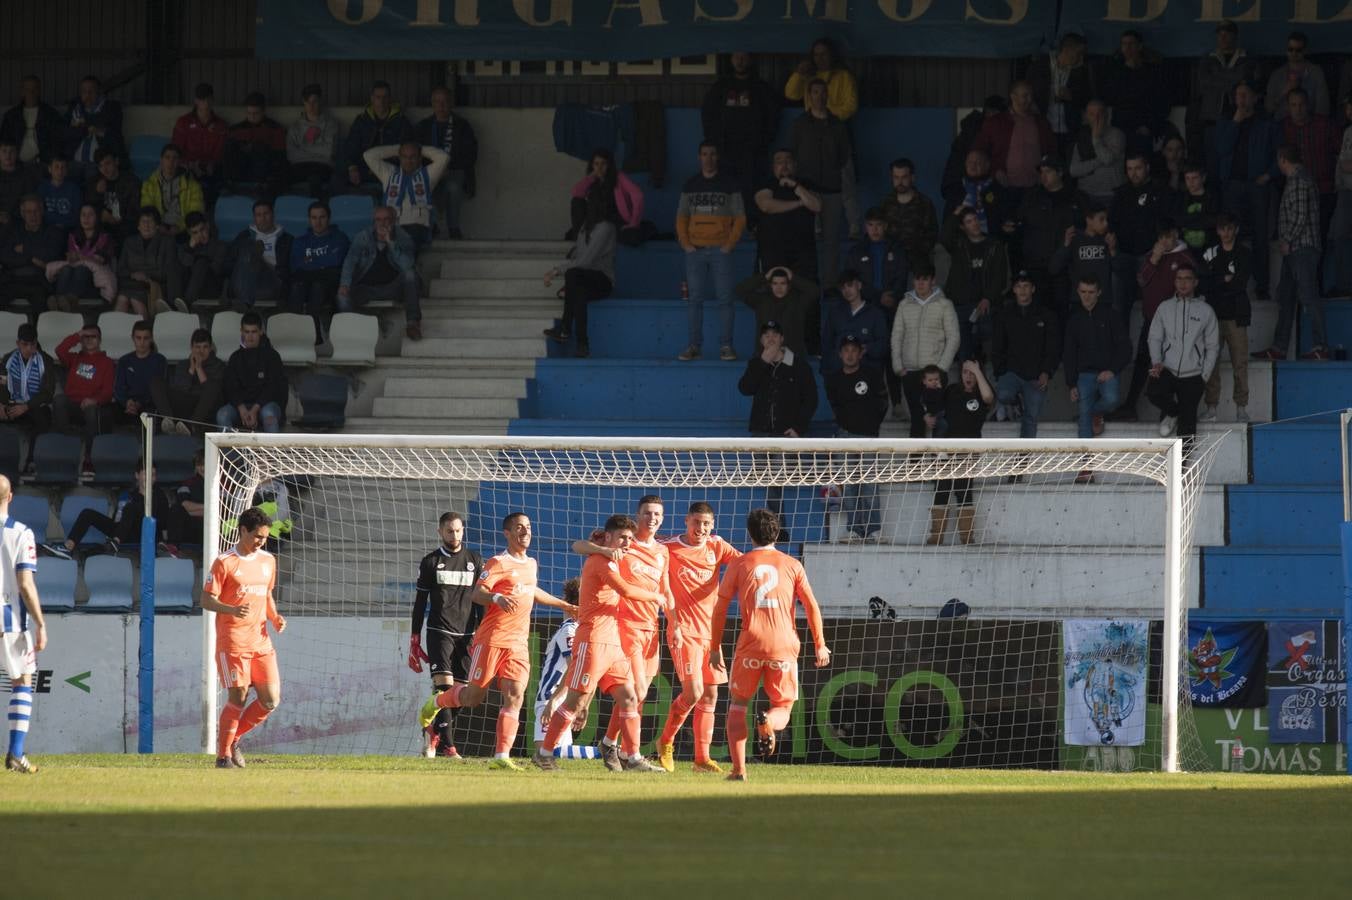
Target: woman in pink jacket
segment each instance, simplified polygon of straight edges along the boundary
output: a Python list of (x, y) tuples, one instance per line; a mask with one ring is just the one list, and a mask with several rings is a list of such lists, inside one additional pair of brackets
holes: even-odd
[(634, 181), (618, 170), (610, 149), (598, 148), (593, 152), (587, 175), (573, 186), (571, 193), (570, 213), (571, 227), (566, 236), (566, 240), (574, 240), (587, 212), (586, 196), (592, 184), (599, 182), (608, 190), (608, 195), (614, 198), (610, 217), (619, 229), (619, 241), (629, 246), (637, 246), (643, 242), (641, 226), (644, 209), (644, 199), (642, 191)]
[(62, 304), (74, 309), (74, 301), (89, 290), (91, 282), (105, 301), (111, 303), (116, 295), (117, 280), (111, 265), (117, 253), (112, 237), (101, 225), (98, 210), (90, 203), (80, 207), (78, 226), (72, 229), (67, 240), (66, 259), (46, 264), (45, 277), (54, 284), (54, 292), (62, 300)]

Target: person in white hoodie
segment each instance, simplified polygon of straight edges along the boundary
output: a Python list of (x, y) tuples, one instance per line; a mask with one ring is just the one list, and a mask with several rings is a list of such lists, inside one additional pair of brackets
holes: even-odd
[(925, 260), (919, 260), (913, 269), (914, 285), (898, 305), (891, 335), (892, 368), (901, 378), (902, 393), (910, 413), (910, 437), (924, 437), (926, 433), (922, 395), (922, 369), (933, 364), (947, 373), (960, 347), (961, 330), (953, 304), (935, 284), (935, 268)]
[(1174, 433), (1187, 439), (1196, 434), (1199, 403), (1203, 396), (1205, 385), (1219, 359), (1219, 327), (1214, 311), (1196, 291), (1198, 280), (1197, 271), (1187, 263), (1178, 266), (1174, 276), (1175, 294), (1160, 305), (1150, 325), (1148, 343), (1151, 365), (1146, 391), (1148, 399), (1161, 410), (1160, 435), (1166, 437)]
[[(397, 224), (411, 236), (419, 249), (430, 241), (433, 222), (433, 192), (444, 176), (450, 160), (449, 155), (442, 149), (413, 142), (405, 142), (398, 145), (384, 145), (365, 150), (363, 160), (382, 186), (384, 204), (397, 210)], [(398, 165), (393, 164), (387, 160), (397, 155)]]

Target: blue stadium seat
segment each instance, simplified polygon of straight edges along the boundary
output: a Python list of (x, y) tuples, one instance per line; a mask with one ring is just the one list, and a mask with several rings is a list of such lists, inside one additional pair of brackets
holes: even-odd
[(117, 487), (133, 484), (142, 448), (142, 436), (120, 433), (97, 435), (92, 443), (90, 455), (94, 470), (94, 474), (89, 483), (93, 485)]
[(229, 243), (241, 232), (249, 227), (253, 221), (252, 205), (254, 201), (251, 197), (238, 195), (219, 196), (215, 210), (215, 221), (218, 234), (223, 241)]
[(75, 561), (56, 558), (45, 558), (40, 561), (35, 576), (36, 585), (44, 612), (69, 612), (74, 610), (78, 576), (78, 565)]
[(312, 197), (288, 194), (280, 196), (276, 199), (274, 210), (276, 221), (290, 234), (294, 236), (303, 235), (308, 228), (308, 209), (316, 200)]
[(14, 427), (0, 428), (0, 473), (8, 477), (12, 485), (18, 485), (21, 467), (24, 436), (22, 432)]
[(195, 566), (192, 560), (169, 557), (157, 557), (155, 564), (154, 587), (154, 604), (156, 612), (189, 612), (193, 609), (196, 586)]
[(78, 484), (80, 479), (80, 467), (83, 450), (82, 440), (78, 437), (54, 433), (38, 435), (34, 443), (33, 455), (34, 467), (33, 484), (68, 486)]
[(344, 426), (349, 386), (347, 379), (341, 376), (308, 374), (298, 381), (297, 391), (303, 413), (293, 424), (308, 429), (335, 429)]
[(169, 136), (148, 134), (135, 136), (130, 140), (129, 153), (133, 171), (137, 178), (143, 181), (148, 177), (158, 168), (160, 155), (164, 146), (172, 141)]
[(11, 500), (9, 510), (11, 517), (33, 530), (35, 541), (39, 544), (47, 543), (50, 514), (50, 504), (46, 497), (27, 495), (14, 495)]
[[(79, 514), (85, 509), (90, 508), (105, 514), (109, 513), (109, 505), (105, 498), (83, 495), (68, 495), (62, 501), (58, 518), (64, 535), (69, 535)], [(112, 536), (104, 535), (98, 528), (91, 528), (82, 539), (82, 545), (97, 545), (105, 542)]]
[(110, 612), (115, 613), (130, 612), (133, 604), (133, 569), (131, 560), (121, 557), (106, 555), (89, 557), (84, 563), (84, 578), (89, 598), (82, 610), (90, 612)]
[(153, 445), (153, 462), (155, 467), (157, 482), (164, 487), (176, 486), (194, 475), (193, 456), (195, 451), (203, 445), (200, 438), (182, 435), (156, 436)]
[(338, 227), (351, 239), (359, 232), (370, 226), (374, 210), (374, 201), (369, 195), (341, 195), (333, 197), (330, 201), (332, 213), (332, 224)]

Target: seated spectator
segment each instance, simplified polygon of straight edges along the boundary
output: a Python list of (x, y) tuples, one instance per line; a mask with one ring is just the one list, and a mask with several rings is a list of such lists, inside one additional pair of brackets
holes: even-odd
[(882, 199), (878, 207), (887, 220), (889, 237), (901, 244), (906, 251), (908, 265), (913, 269), (922, 259), (933, 264), (941, 282), (946, 281), (947, 271), (947, 252), (936, 254), (939, 231), (938, 217), (933, 203), (914, 186), (915, 164), (908, 158), (900, 158), (893, 161), (890, 166), (892, 191)]
[[(1086, 274), (1076, 283), (1080, 305), (1067, 322), (1063, 355), (1064, 375), (1071, 401), (1078, 403), (1078, 436), (1083, 439), (1102, 435), (1105, 415), (1117, 407), (1120, 394), (1119, 374), (1131, 360), (1131, 349), (1125, 326), (1108, 304), (1101, 303), (1102, 289), (1094, 275)], [(1094, 479), (1091, 472), (1081, 471), (1076, 483), (1089, 483)]]
[(275, 220), (272, 200), (260, 199), (253, 204), (253, 224), (239, 234), (229, 247), (228, 262), (230, 270), (230, 288), (235, 310), (241, 312), (251, 311), (259, 300), (282, 300), (287, 298), (292, 238)]
[(194, 212), (185, 217), (186, 235), (180, 237), (176, 244), (177, 259), (185, 286), (183, 297), (191, 312), (200, 300), (217, 298), (222, 295), (228, 270), (229, 245), (212, 234), (211, 226), (202, 213)]
[(779, 322), (783, 346), (806, 359), (807, 351), (806, 333), (809, 323), (819, 324), (820, 316), (810, 316), (809, 311), (816, 305), (820, 292), (819, 286), (803, 277), (796, 277), (788, 268), (776, 267), (763, 274), (754, 273), (737, 285), (735, 291), (739, 298), (755, 312), (758, 330), (771, 320)]
[(53, 404), (53, 425), (60, 432), (71, 433), (78, 428), (84, 433), (86, 454), (96, 435), (106, 430), (111, 416), (116, 364), (101, 348), (101, 330), (97, 324), (88, 324), (66, 338), (56, 347), (56, 357), (67, 370), (64, 392), (56, 397)]
[[(842, 340), (849, 335), (863, 350), (863, 361), (870, 366), (876, 366), (881, 376), (889, 364), (890, 344), (890, 329), (887, 313), (877, 304), (866, 302), (866, 292), (863, 281), (858, 271), (845, 268), (838, 279), (839, 299), (829, 302), (824, 321), (821, 342), (823, 349), (833, 347), (842, 348)], [(821, 370), (824, 374), (836, 372), (843, 358), (839, 353), (832, 358), (824, 351), (821, 362)]]
[[(867, 352), (864, 339), (852, 333), (845, 333), (838, 341), (838, 364), (824, 378), (826, 392), (836, 424), (836, 438), (877, 438), (888, 409), (888, 395), (881, 366), (865, 359)], [(841, 496), (846, 522), (845, 542), (876, 541), (881, 538), (881, 509), (878, 503), (876, 482), (850, 483), (843, 487)]]
[(1036, 438), (1040, 415), (1052, 377), (1059, 366), (1062, 349), (1057, 317), (1044, 307), (1033, 302), (1036, 287), (1029, 273), (1022, 271), (1015, 276), (1012, 290), (1014, 302), (1006, 304), (995, 314), (990, 362), (996, 378), (997, 418), (1013, 418), (1013, 412), (1020, 408), (1020, 438)]
[[(399, 226), (413, 238), (416, 247), (421, 248), (431, 240), (433, 220), (432, 193), (441, 180), (449, 162), (449, 155), (437, 147), (423, 147), (411, 141), (397, 146), (391, 145), (375, 147), (366, 151), (363, 158), (367, 166), (381, 185), (386, 206), (396, 210)], [(397, 166), (388, 162), (387, 158), (395, 155), (399, 158)], [(430, 164), (424, 166), (424, 158), (430, 159)]]
[(993, 178), (990, 172), (990, 159), (985, 150), (973, 149), (967, 152), (961, 178), (947, 187), (943, 196), (945, 208), (945, 221), (964, 207), (977, 211), (983, 232), (989, 235), (996, 234), (1011, 217), (1014, 211), (1010, 207), (1007, 189)]
[(140, 209), (141, 184), (132, 172), (123, 171), (120, 158), (110, 150), (100, 149), (96, 155), (96, 163), (85, 186), (85, 199), (98, 210), (102, 225), (119, 240), (135, 233), (137, 213)]
[[(1106, 209), (1091, 201), (1085, 212), (1083, 229), (1067, 228), (1062, 244), (1052, 256), (1049, 270), (1054, 275), (1065, 273), (1065, 277), (1057, 280), (1057, 284), (1066, 283), (1077, 285), (1082, 275), (1093, 274), (1100, 285), (1112, 285), (1114, 257), (1117, 251), (1116, 236), (1108, 231), (1108, 214)], [(1043, 302), (1065, 322), (1078, 304), (1077, 299), (1068, 296), (1046, 298)]]
[(784, 267), (810, 281), (817, 281), (816, 215), (821, 212), (821, 199), (809, 183), (798, 178), (795, 158), (792, 149), (782, 148), (775, 151), (772, 162), (772, 178), (755, 192), (753, 199), (759, 215), (756, 233), (761, 267), (766, 271), (778, 267)]
[(922, 402), (922, 371), (928, 366), (936, 366), (941, 372), (948, 372), (961, 346), (960, 328), (953, 305), (936, 285), (934, 269), (927, 261), (923, 261), (914, 268), (914, 287), (903, 298), (898, 307), (890, 339), (892, 369), (901, 377), (902, 392), (911, 413), (910, 437), (926, 437), (925, 411)]
[(334, 174), (334, 165), (340, 148), (340, 124), (328, 111), (322, 108), (322, 87), (312, 83), (302, 89), (303, 110), (293, 122), (286, 133), (286, 155), (289, 166), (288, 180), (292, 182), (305, 182), (308, 194), (315, 197), (327, 197)]
[[(228, 123), (213, 110), (214, 90), (210, 84), (203, 82), (196, 86), (194, 92), (193, 109), (177, 119), (172, 134), (172, 141), (186, 171), (213, 200), (220, 187), (224, 147), (229, 128)], [(192, 211), (184, 209), (182, 215)], [(143, 203), (149, 202), (143, 196)]]
[(287, 131), (277, 122), (266, 115), (266, 100), (261, 92), (253, 92), (245, 97), (245, 119), (230, 126), (226, 136), (223, 151), (223, 171), (226, 184), (235, 193), (248, 193), (260, 191), (262, 196), (270, 197), (280, 193), (284, 186), (287, 169), (286, 156)]
[(153, 207), (158, 213), (162, 229), (171, 234), (177, 234), (183, 231), (187, 216), (194, 212), (205, 212), (203, 187), (188, 171), (180, 171), (179, 165), (181, 152), (176, 144), (168, 144), (162, 149), (159, 168), (142, 183), (140, 197), (141, 207)]
[[(985, 377), (980, 364), (972, 359), (962, 363), (960, 382), (949, 385), (944, 392), (944, 410), (943, 419), (946, 424), (946, 437), (950, 439), (975, 439), (981, 437), (985, 420), (995, 402), (995, 396)], [(932, 545), (941, 545), (947, 522), (950, 499), (957, 505), (957, 536), (960, 544), (971, 544), (974, 538), (973, 478), (937, 479), (931, 513), (930, 531), (926, 543)]]
[[(104, 544), (92, 553), (118, 554), (124, 545), (139, 546), (145, 511), (145, 489), (144, 460), (139, 460), (136, 470), (135, 486), (120, 493), (113, 516), (109, 516), (91, 507), (81, 510), (64, 541), (43, 544), (41, 548), (57, 558), (73, 559), (77, 549), (91, 528), (96, 529), (107, 538)], [(152, 486), (152, 516), (156, 518), (158, 535), (164, 535), (164, 524), (170, 509), (169, 498), (156, 486)], [(156, 473), (152, 467), (152, 480)]]
[[(864, 298), (869, 302), (880, 306), (890, 314), (895, 310), (898, 300), (906, 291), (909, 273), (904, 247), (886, 236), (886, 219), (880, 208), (874, 207), (865, 213), (865, 237), (848, 251), (845, 260), (846, 269), (852, 270), (860, 278)], [(822, 348), (829, 348), (832, 344), (824, 343)]]
[(1159, 434), (1164, 437), (1177, 433), (1180, 437), (1191, 438), (1196, 432), (1199, 403), (1203, 398), (1206, 382), (1211, 376), (1219, 358), (1219, 333), (1216, 315), (1204, 299), (1196, 294), (1198, 276), (1191, 263), (1179, 265), (1174, 273), (1176, 290), (1174, 295), (1162, 303), (1150, 326), (1148, 342), (1151, 366), (1146, 396), (1161, 410)]
[(18, 147), (14, 142), (0, 135), (0, 229), (7, 227), (17, 221), (20, 201), (22, 197), (35, 191), (37, 185), (32, 173), (18, 160)]
[(583, 358), (590, 356), (587, 306), (591, 301), (608, 297), (613, 288), (616, 241), (616, 226), (607, 217), (611, 205), (603, 185), (597, 183), (587, 194), (587, 213), (577, 234), (576, 242), (566, 260), (545, 273), (543, 283), (548, 288), (556, 276), (564, 275), (564, 310), (558, 327), (543, 330), (546, 336), (557, 342), (565, 342), (574, 334), (577, 342), (575, 356)]
[(1214, 227), (1216, 218), (1220, 210), (1220, 198), (1206, 183), (1205, 167), (1199, 162), (1188, 162), (1183, 167), (1183, 190), (1175, 195), (1174, 215), (1179, 224), (1182, 238), (1194, 255), (1198, 255), (1215, 243)]
[(137, 234), (124, 241), (118, 259), (117, 274), (118, 288), (115, 309), (120, 312), (132, 312), (143, 318), (173, 308), (187, 312), (189, 307), (181, 300), (181, 288), (175, 242), (173, 238), (160, 229), (161, 220), (157, 211), (148, 206), (141, 210), (138, 220)]
[(355, 118), (349, 131), (342, 152), (343, 180), (338, 189), (358, 188), (365, 184), (376, 186), (376, 180), (364, 158), (365, 151), (375, 147), (401, 144), (412, 139), (413, 131), (399, 104), (392, 101), (390, 85), (384, 81), (375, 81), (372, 86), (369, 106)]
[(63, 229), (73, 228), (77, 223), (79, 209), (83, 201), (83, 192), (77, 182), (69, 178), (70, 161), (60, 152), (53, 154), (47, 165), (49, 177), (38, 184), (37, 192), (44, 202), (44, 219), (50, 225)]
[[(449, 162), (443, 178), (433, 193), (433, 202), (440, 216), (439, 229), (447, 238), (454, 240), (464, 239), (460, 225), (460, 216), (463, 200), (474, 196), (476, 190), (475, 167), (477, 161), (478, 145), (474, 130), (468, 120), (452, 111), (452, 95), (449, 89), (439, 85), (430, 93), (432, 115), (418, 123), (415, 138), (421, 145), (439, 148), (449, 156)], [(641, 220), (642, 197), (639, 193), (639, 211)]]
[(1094, 99), (1085, 107), (1084, 122), (1075, 133), (1069, 168), (1070, 175), (1077, 180), (1077, 188), (1094, 201), (1106, 206), (1111, 204), (1114, 192), (1125, 180), (1124, 167), (1125, 137), (1121, 130), (1109, 124), (1107, 107), (1102, 100)]
[[(1236, 408), (1235, 417), (1238, 422), (1247, 422), (1248, 380), (1247, 368), (1249, 357), (1248, 328), (1251, 322), (1251, 305), (1248, 293), (1251, 265), (1248, 249), (1237, 241), (1238, 223), (1229, 214), (1219, 213), (1215, 225), (1217, 241), (1202, 253), (1205, 290), (1205, 298), (1216, 314), (1220, 341), (1228, 347), (1233, 375), (1232, 395)], [(1211, 422), (1216, 420), (1221, 388), (1220, 367), (1217, 363), (1206, 383), (1205, 394), (1206, 411), (1198, 421)]]
[(216, 412), (216, 425), (224, 430), (262, 431), (269, 433), (280, 432), (289, 393), (288, 380), (280, 357), (263, 333), (261, 317), (255, 312), (248, 312), (241, 318), (241, 346), (232, 353), (225, 367), (222, 390), (224, 404)]
[(163, 530), (165, 542), (158, 549), (168, 555), (178, 557), (180, 544), (203, 544), (203, 528), (205, 505), (205, 467), (203, 451), (199, 450), (194, 453), (194, 474), (176, 488), (168, 511), (164, 517)]
[(41, 80), (35, 75), (27, 75), (20, 80), (20, 102), (6, 111), (0, 122), (0, 139), (12, 143), (18, 150), (18, 160), (25, 165), (42, 165), (61, 149), (63, 123), (59, 112), (41, 99)]
[(642, 190), (624, 173), (618, 170), (611, 151), (605, 148), (598, 148), (593, 152), (587, 174), (572, 186), (570, 206), (570, 228), (565, 234), (565, 240), (574, 240), (587, 212), (587, 195), (593, 184), (599, 184), (607, 204), (607, 218), (615, 224), (628, 245), (636, 246), (642, 243), (641, 230), (644, 201)]
[(140, 429), (139, 416), (142, 411), (156, 412), (152, 389), (154, 382), (163, 378), (167, 367), (167, 360), (154, 346), (152, 322), (143, 319), (132, 327), (133, 350), (119, 358), (115, 371), (112, 413), (110, 417), (110, 428), (130, 427)]
[(321, 320), (330, 319), (338, 290), (343, 263), (348, 252), (350, 243), (346, 235), (339, 229), (330, 225), (330, 209), (324, 202), (310, 204), (308, 211), (309, 228), (304, 234), (292, 241), (289, 266), (290, 282), (288, 307), (292, 312), (305, 313), (315, 318), (317, 343), (322, 342)]
[(730, 257), (745, 227), (746, 218), (740, 191), (734, 181), (720, 173), (718, 148), (706, 141), (699, 146), (700, 171), (688, 179), (682, 187), (675, 221), (677, 238), (685, 257), (686, 281), (688, 288), (688, 345), (677, 357), (681, 362), (700, 358), (702, 352), (704, 300), (710, 295), (720, 304), (720, 358), (726, 362), (737, 359), (732, 343), (734, 316), (732, 305), (733, 277)]
[(3, 361), (4, 379), (0, 384), (0, 422), (23, 427), (29, 434), (29, 440), (49, 430), (52, 422), (52, 403), (55, 395), (57, 364), (38, 347), (36, 328), (26, 321), (17, 328), (16, 349), (7, 354)]
[(32, 309), (40, 312), (46, 309), (51, 286), (46, 277), (46, 265), (64, 258), (65, 236), (60, 229), (48, 226), (44, 221), (42, 200), (34, 194), (25, 195), (19, 206), (20, 222), (11, 225), (0, 237), (0, 303), (26, 297)]
[(77, 227), (71, 230), (67, 238), (65, 259), (47, 264), (45, 271), (46, 277), (53, 284), (56, 297), (53, 304), (66, 311), (75, 310), (78, 298), (91, 295), (97, 288), (98, 295), (111, 305), (117, 296), (117, 282), (114, 270), (116, 250), (112, 235), (104, 229), (99, 220), (98, 209), (92, 204), (87, 203), (80, 207)]
[[(1006, 246), (1003, 241), (989, 237), (981, 231), (979, 217), (974, 209), (966, 209), (952, 218), (945, 228), (944, 242), (952, 262), (944, 293), (954, 305), (962, 335), (959, 358), (963, 360), (975, 358), (980, 347), (990, 337), (992, 316), (996, 305), (1009, 287), (1010, 269)], [(955, 232), (952, 225), (956, 222), (959, 227)]]
[(355, 311), (370, 301), (394, 296), (402, 299), (406, 320), (406, 335), (412, 340), (421, 340), (419, 289), (415, 261), (415, 250), (412, 238), (395, 224), (395, 211), (388, 206), (375, 209), (372, 226), (354, 236), (341, 272), (338, 293), (338, 308), (341, 313)]
[(78, 95), (68, 103), (64, 118), (65, 131), (62, 151), (71, 161), (74, 174), (82, 179), (96, 168), (100, 152), (107, 151), (119, 156), (126, 152), (122, 129), (122, 109), (119, 103), (103, 94), (101, 82), (96, 76), (88, 75), (80, 81)]
[(151, 394), (155, 410), (161, 417), (161, 430), (166, 434), (201, 435), (208, 429), (220, 405), (226, 365), (216, 354), (211, 335), (208, 330), (199, 327), (190, 337), (190, 351), (187, 358), (174, 364), (163, 374), (151, 382)]

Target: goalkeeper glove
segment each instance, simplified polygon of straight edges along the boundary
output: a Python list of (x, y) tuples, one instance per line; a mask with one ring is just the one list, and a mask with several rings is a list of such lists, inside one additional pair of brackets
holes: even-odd
[(408, 665), (410, 669), (419, 673), (423, 671), (422, 663), (431, 661), (422, 648), (420, 635), (415, 633), (411, 635), (409, 645)]

